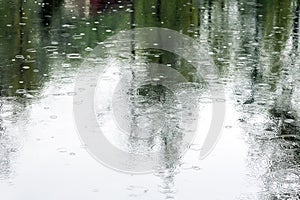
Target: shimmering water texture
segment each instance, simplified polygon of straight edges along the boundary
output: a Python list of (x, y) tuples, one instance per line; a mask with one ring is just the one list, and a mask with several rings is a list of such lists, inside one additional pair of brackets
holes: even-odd
[[(272, 200), (300, 200), (300, 134), (299, 129), (300, 117), (299, 0), (241, 0), (109, 0), (58, 0), (18, 1), (0, 0), (0, 198), (4, 200), (54, 200), (143, 199)], [(104, 138), (116, 148), (136, 157), (118, 157), (101, 147), (99, 152), (119, 165), (103, 162), (93, 151), (92, 146), (97, 147), (97, 140), (85, 140), (78, 131), (77, 115), (85, 119), (86, 110), (74, 114), (76, 106), (84, 105), (86, 98), (80, 99), (89, 88), (94, 88), (93, 103), (88, 109), (93, 111), (93, 117)], [(172, 44), (176, 52), (168, 51), (161, 46), (165, 40), (152, 42), (152, 48), (141, 48), (147, 46), (143, 41), (152, 41), (152, 37), (142, 39), (133, 34), (126, 40), (117, 34), (140, 30), (145, 27), (164, 28), (190, 38), (200, 45), (179, 45), (180, 40)], [(205, 159), (199, 159), (209, 132), (214, 121), (214, 106), (219, 103), (226, 106), (225, 120), (215, 146)], [(202, 64), (194, 65), (196, 60), (209, 61), (210, 65)], [(218, 93), (221, 87), (225, 96), (213, 96), (212, 91)], [(136, 169), (146, 169), (152, 169), (136, 176)], [(147, 162), (153, 154), (158, 152), (155, 162)], [(83, 87), (77, 87), (78, 79), (84, 82)], [(199, 67), (215, 73), (199, 72)], [(105, 51), (96, 51), (99, 46), (105, 47)], [(95, 135), (99, 137), (99, 132), (92, 130)], [(123, 42), (124, 46), (115, 47)], [(191, 139), (185, 139), (190, 133)], [(193, 55), (187, 58), (184, 54)]]

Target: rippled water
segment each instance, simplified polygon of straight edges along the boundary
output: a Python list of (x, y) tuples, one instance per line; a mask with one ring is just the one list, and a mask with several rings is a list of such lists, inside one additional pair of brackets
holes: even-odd
[[(260, 199), (272, 200), (277, 199), (300, 199), (300, 144), (299, 121), (300, 87), (299, 33), (299, 0), (252, 1), (218, 0), (195, 1), (191, 0), (134, 0), (88, 1), (72, 0), (16, 1), (0, 0), (0, 193), (1, 199), (15, 200), (34, 199), (187, 199)], [(88, 152), (88, 146), (82, 143), (77, 133), (73, 117), (74, 82), (79, 69), (85, 67), (81, 65), (97, 45), (118, 32), (142, 27), (162, 27), (172, 29), (191, 37), (203, 45), (219, 71), (220, 77), (217, 82), (225, 88), (226, 117), (221, 137), (215, 149), (205, 160), (199, 160), (199, 154), (212, 117), (212, 100), (204, 82), (189, 61), (167, 51), (157, 50), (120, 49), (112, 53), (121, 59), (134, 60), (138, 64), (133, 75), (131, 62), (120, 64), (111, 57), (106, 61), (111, 67), (105, 71), (99, 81), (95, 98), (95, 109), (98, 122), (105, 132), (108, 139), (119, 148), (140, 154), (164, 149), (163, 165), (153, 173), (142, 175), (129, 175), (114, 171), (98, 163)], [(171, 90), (156, 83), (172, 75), (173, 72), (150, 71), (144, 66), (150, 62), (168, 66), (181, 74), (189, 83), (180, 83)], [(195, 113), (198, 117), (196, 138), (182, 158), (178, 149), (182, 147), (182, 135), (192, 129), (188, 124), (195, 119)], [(124, 130), (132, 134), (118, 134), (117, 130)], [(142, 142), (136, 138), (155, 138)], [(116, 108), (115, 104), (125, 106)]]

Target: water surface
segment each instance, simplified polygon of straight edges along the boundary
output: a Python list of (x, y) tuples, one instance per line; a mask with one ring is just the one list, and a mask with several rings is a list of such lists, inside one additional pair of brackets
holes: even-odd
[[(299, 121), (300, 86), (299, 39), (299, 0), (255, 0), (247, 1), (225, 0), (175, 0), (171, 2), (166, 0), (100, 1), (59, 0), (55, 1), (16, 1), (0, 0), (0, 191), (2, 199), (17, 200), (32, 199), (137, 199), (267, 199), (300, 199), (300, 144)], [(142, 51), (136, 49), (120, 52), (122, 58), (139, 60), (142, 65), (152, 62), (167, 65), (176, 70), (187, 80), (195, 83), (192, 89), (184, 85), (175, 92), (188, 92), (189, 101), (197, 101), (199, 108), (198, 130), (196, 138), (185, 155), (176, 163), (173, 158), (181, 140), (180, 134), (169, 136), (171, 132), (181, 133), (181, 129), (174, 125), (160, 139), (147, 144), (154, 149), (166, 147), (163, 168), (154, 173), (143, 175), (131, 175), (119, 173), (103, 166), (91, 157), (85, 145), (81, 143), (75, 128), (72, 111), (74, 91), (74, 80), (82, 62), (98, 44), (120, 31), (134, 29), (141, 27), (161, 27), (175, 30), (200, 42), (208, 51), (219, 71), (220, 77), (218, 81), (225, 88), (226, 116), (222, 136), (213, 152), (204, 160), (198, 160), (201, 144), (210, 124), (212, 102), (200, 77), (193, 66), (187, 61), (169, 52), (151, 49)], [(120, 101), (126, 100), (129, 112), (123, 128), (131, 127), (135, 134), (140, 129), (147, 130), (144, 136), (158, 133), (162, 124), (159, 112), (162, 108), (167, 110), (172, 123), (176, 123), (185, 104), (175, 107), (174, 92), (147, 82), (147, 71), (141, 67), (135, 74), (136, 79), (119, 87), (133, 87), (136, 82), (144, 84), (135, 93), (117, 96)], [(129, 70), (130, 66), (117, 66), (108, 70), (102, 80), (103, 86), (98, 88), (96, 109), (99, 122), (103, 127), (111, 140), (118, 147), (133, 151), (147, 151), (146, 146), (133, 139), (126, 142), (114, 136), (115, 131), (110, 125), (110, 101), (113, 94), (110, 87), (120, 79), (119, 69)]]

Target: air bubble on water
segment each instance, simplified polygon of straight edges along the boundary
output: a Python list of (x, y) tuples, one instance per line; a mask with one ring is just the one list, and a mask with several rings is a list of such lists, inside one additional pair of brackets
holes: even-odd
[(181, 169), (185, 170), (192, 169), (192, 165), (188, 163), (182, 163), (179, 165)]
[(25, 94), (27, 92), (26, 89), (17, 89), (16, 92), (16, 94)]
[(60, 44), (56, 41), (51, 41), (51, 45), (57, 45)]
[(74, 92), (68, 92), (67, 95), (70, 96), (74, 96), (78, 93)]
[(99, 189), (94, 189), (91, 191), (95, 193), (99, 192)]
[(226, 100), (222, 98), (216, 98), (215, 101), (218, 102), (225, 102)]
[(196, 151), (200, 151), (202, 147), (201, 146), (200, 144), (191, 144), (189, 147), (190, 150)]
[(86, 46), (85, 51), (91, 51), (94, 50), (90, 47), (87, 47)]
[(30, 67), (28, 66), (24, 66), (21, 68), (26, 69), (30, 69)]
[(87, 144), (84, 144), (80, 145), (80, 148), (86, 149), (88, 146)]
[(57, 115), (51, 115), (50, 118), (53, 119), (57, 119), (58, 118)]
[(208, 104), (213, 102), (213, 99), (210, 97), (200, 97), (198, 101), (200, 103), (207, 103)]
[(63, 147), (59, 147), (61, 148), (57, 148), (57, 150), (59, 153), (63, 153), (67, 152), (67, 149)]
[(15, 58), (20, 59), (24, 59), (24, 56), (22, 55), (16, 55)]
[(76, 34), (71, 37), (75, 40), (79, 40), (82, 39), (82, 35), (79, 34), (79, 35)]
[(76, 53), (70, 53), (72, 54), (67, 54), (67, 58), (72, 59), (80, 59), (81, 57), (81, 55)]
[(285, 119), (284, 122), (288, 124), (290, 124), (294, 122), (296, 120), (292, 119)]
[(193, 171), (194, 170), (198, 170), (196, 171), (201, 170), (201, 167), (197, 166), (196, 166), (192, 166)]
[(128, 9), (125, 10), (125, 12), (131, 12), (129, 13), (134, 12), (133, 10), (128, 8)]
[(72, 65), (68, 63), (67, 63), (63, 63), (62, 66), (64, 68), (68, 68)]
[(35, 49), (31, 48), (27, 49), (26, 51), (30, 53), (34, 53), (37, 52)]

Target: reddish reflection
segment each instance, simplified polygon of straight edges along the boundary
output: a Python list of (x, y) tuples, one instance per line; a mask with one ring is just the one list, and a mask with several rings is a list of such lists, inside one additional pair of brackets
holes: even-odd
[(131, 2), (131, 0), (121, 0), (123, 1), (117, 0), (90, 0), (90, 13), (92, 14), (96, 14), (94, 13), (100, 12), (113, 7), (117, 7), (117, 5), (122, 5), (127, 4)]

